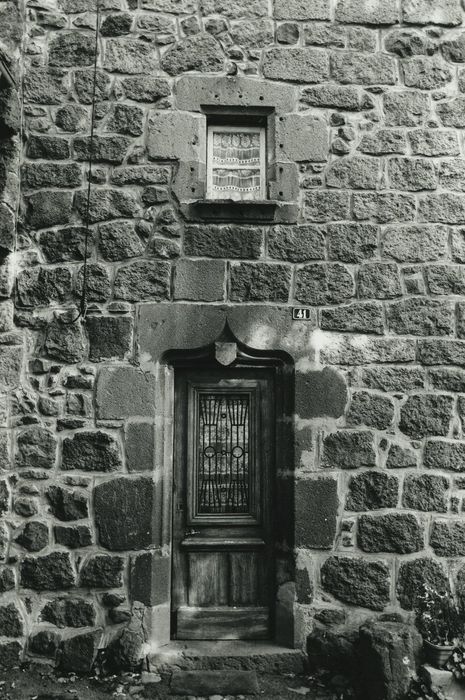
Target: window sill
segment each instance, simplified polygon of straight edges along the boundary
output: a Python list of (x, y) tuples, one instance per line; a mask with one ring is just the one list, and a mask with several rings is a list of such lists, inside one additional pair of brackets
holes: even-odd
[(183, 207), (186, 218), (191, 221), (216, 222), (232, 222), (254, 223), (275, 222), (296, 219), (297, 215), (296, 207), (276, 200), (252, 200), (246, 201), (201, 199), (189, 203), (185, 203)]

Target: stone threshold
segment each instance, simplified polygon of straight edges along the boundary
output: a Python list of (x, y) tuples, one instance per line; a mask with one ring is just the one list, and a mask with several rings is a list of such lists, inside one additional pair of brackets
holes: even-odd
[(267, 642), (235, 641), (174, 641), (147, 654), (148, 671), (155, 673), (194, 670), (227, 670), (227, 669), (256, 671), (260, 673), (281, 673), (285, 672), (302, 673), (306, 666), (306, 656), (302, 650), (283, 647)]

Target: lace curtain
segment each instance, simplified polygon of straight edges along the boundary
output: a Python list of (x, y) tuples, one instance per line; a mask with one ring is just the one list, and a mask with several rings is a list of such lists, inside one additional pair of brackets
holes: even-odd
[(218, 199), (233, 199), (238, 200), (259, 199), (261, 195), (261, 141), (259, 132), (234, 131), (224, 132), (214, 131), (212, 141), (212, 158), (211, 197)]

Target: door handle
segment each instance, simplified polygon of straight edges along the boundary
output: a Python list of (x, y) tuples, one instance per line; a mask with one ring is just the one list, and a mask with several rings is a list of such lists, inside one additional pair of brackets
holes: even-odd
[(198, 535), (200, 534), (200, 531), (192, 528), (189, 528), (185, 530), (185, 537)]

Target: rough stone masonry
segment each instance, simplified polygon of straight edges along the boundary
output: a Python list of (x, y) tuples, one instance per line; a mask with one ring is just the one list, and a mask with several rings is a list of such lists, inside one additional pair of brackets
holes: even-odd
[[(150, 332), (140, 319), (150, 301), (173, 310), (182, 305), (253, 307), (257, 321), (273, 307), (310, 306), (307, 353), (296, 366), (296, 467), (293, 473), (296, 530), (295, 575), (286, 593), (296, 615), (299, 645), (313, 628), (345, 632), (372, 616), (397, 612), (408, 618), (422, 581), (451, 588), (465, 600), (465, 159), (465, 9), (457, 0), (101, 0), (95, 139), (90, 208), (89, 315), (70, 326), (82, 289), (96, 0), (0, 1), (0, 47), (16, 78), (17, 88), (0, 84), (0, 427), (0, 662), (11, 663), (24, 655), (57, 658), (63, 670), (89, 670), (99, 646), (110, 646), (119, 664), (134, 664), (144, 640), (143, 609), (169, 582), (169, 557), (154, 545), (150, 525), (158, 488), (150, 472), (156, 434), (153, 375), (139, 349), (140, 334)], [(203, 197), (201, 104), (215, 100), (243, 99), (245, 106), (271, 105), (279, 116), (276, 162), (282, 163), (282, 181), (270, 182), (280, 214), (272, 224), (219, 223), (188, 219), (189, 201)], [(104, 391), (109, 375), (119, 388), (117, 405)], [(239, 66), (237, 77), (226, 77), (232, 60)]]

